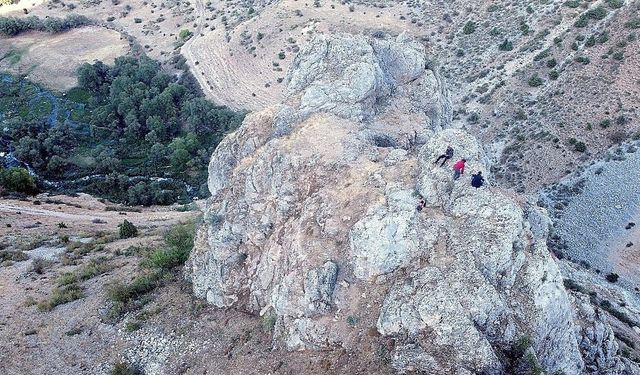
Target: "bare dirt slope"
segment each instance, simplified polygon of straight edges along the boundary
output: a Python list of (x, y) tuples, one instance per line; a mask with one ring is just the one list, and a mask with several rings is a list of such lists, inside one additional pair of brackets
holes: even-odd
[(64, 17), (70, 14), (77, 14), (86, 16), (97, 23), (122, 33), (129, 44), (136, 47), (153, 58), (168, 61), (172, 56), (177, 45), (179, 30), (193, 30), (194, 10), (191, 3), (176, 0), (158, 1), (133, 0), (129, 1), (100, 1), (70, 0), (64, 2), (50, 1), (34, 8), (29, 11), (29, 15), (35, 15), (44, 18), (49, 16)]
[[(107, 292), (113, 284), (129, 282), (141, 274), (139, 249), (160, 246), (163, 234), (178, 223), (192, 221), (199, 214), (194, 211), (180, 212), (170, 208), (141, 208), (141, 212), (105, 211), (106, 205), (91, 197), (83, 195), (79, 197), (58, 196), (50, 197), (25, 200), (0, 200), (0, 302), (0, 373), (9, 375), (28, 374), (109, 374), (116, 363), (135, 363), (148, 374), (179, 374), (270, 373), (291, 374), (315, 372), (332, 373), (361, 373), (363, 368), (373, 369), (369, 373), (389, 373), (382, 360), (388, 354), (387, 343), (367, 329), (375, 322), (362, 322), (351, 328), (354, 339), (371, 350), (363, 352), (338, 348), (322, 352), (290, 353), (272, 348), (271, 333), (272, 323), (252, 314), (235, 310), (217, 310), (191, 295), (191, 285), (183, 283), (180, 269), (166, 276), (162, 286), (136, 298), (135, 308), (116, 320), (105, 320), (105, 312), (109, 307)], [(51, 301), (59, 290), (65, 287), (62, 281), (71, 272), (81, 277), (77, 283), (82, 293), (80, 298), (49, 309), (40, 307), (44, 302)], [(137, 225), (140, 232), (138, 237), (122, 240), (117, 237), (117, 224), (126, 218)], [(5, 261), (6, 252), (26, 254), (31, 257)], [(48, 262), (35, 261), (39, 256), (46, 255)], [(58, 248), (62, 248), (62, 254), (53, 255)], [(97, 218), (107, 223), (96, 223)]]
[[(126, 219), (144, 228), (152, 229), (169, 227), (180, 221), (194, 216), (194, 212), (178, 212), (169, 207), (158, 207), (141, 209), (137, 212), (127, 212), (125, 208), (121, 208), (117, 205), (104, 203), (86, 194), (81, 194), (77, 197), (71, 197), (63, 195), (41, 195), (34, 199), (23, 200), (9, 199), (0, 199), (0, 241), (14, 247), (31, 246), (34, 242), (47, 240), (62, 236), (78, 237), (90, 237), (97, 232), (114, 232), (118, 230), (118, 225)], [(60, 223), (66, 224), (61, 229)]]
[(41, 83), (49, 88), (62, 91), (69, 89), (77, 84), (77, 68), (85, 62), (92, 63), (96, 61), (102, 61), (107, 64), (112, 64), (115, 58), (124, 54), (129, 50), (128, 44), (118, 32), (100, 27), (84, 27), (63, 33), (53, 35), (41, 32), (29, 32), (10, 38), (0, 38), (0, 70), (26, 76), (31, 80)]
[[(407, 31), (415, 35), (420, 35), (420, 27), (403, 21), (398, 17), (408, 12), (410, 7), (406, 4), (390, 2), (383, 7), (357, 7), (358, 11), (354, 5), (335, 1), (323, 2), (317, 7), (310, 3), (303, 3), (293, 0), (285, 0), (271, 4), (245, 21), (235, 24), (230, 20), (225, 28), (225, 22), (214, 30), (203, 30), (204, 35), (196, 34), (190, 44), (185, 44), (182, 51), (205, 92), (215, 101), (238, 109), (259, 110), (282, 101), (285, 85), (282, 81), (295, 54), (317, 33), (332, 33), (345, 32), (356, 33), (384, 30), (396, 33)], [(211, 13), (207, 8), (203, 9), (204, 15), (200, 14), (199, 0), (195, 0), (197, 16), (207, 18)], [(222, 2), (213, 2), (213, 8), (219, 8)], [(224, 10), (234, 10), (233, 6), (225, 6)]]
[(540, 204), (545, 206), (554, 216), (554, 235), (551, 242), (553, 250), (561, 257), (565, 257), (586, 268), (591, 268), (604, 279), (605, 275), (613, 273), (620, 276), (619, 283), (638, 294), (640, 283), (640, 268), (638, 262), (638, 242), (639, 234), (637, 225), (639, 218), (640, 187), (638, 186), (640, 157), (638, 150), (639, 143), (636, 141), (612, 151), (606, 158), (570, 175), (555, 186), (544, 191), (540, 197)]
[(5, 15), (11, 15), (23, 13), (25, 9), (28, 10), (45, 3), (47, 0), (21, 0), (16, 3), (5, 5), (0, 6), (0, 16)]

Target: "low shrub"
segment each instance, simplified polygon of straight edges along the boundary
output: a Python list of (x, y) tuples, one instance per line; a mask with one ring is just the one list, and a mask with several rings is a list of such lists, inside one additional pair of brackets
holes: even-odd
[(615, 273), (610, 273), (606, 275), (606, 280), (612, 283), (614, 283), (618, 281), (619, 277), (619, 275)]
[(469, 35), (475, 32), (476, 28), (476, 23), (472, 21), (468, 21), (464, 26), (463, 29), (463, 34), (468, 35)]
[(588, 18), (596, 20), (600, 20), (604, 19), (607, 15), (608, 13), (606, 9), (604, 7), (600, 6), (596, 6), (595, 8), (590, 9), (585, 13)]
[(1, 169), (0, 167), (0, 186), (1, 186), (8, 190), (34, 196), (38, 191), (35, 180), (28, 172), (25, 168), (17, 168)]
[(29, 259), (27, 255), (20, 251), (3, 250), (1, 251), (0, 252), (0, 263), (2, 263), (6, 261), (9, 262), (16, 262), (23, 261)]
[(582, 65), (586, 65), (590, 63), (590, 59), (588, 57), (584, 56), (580, 56), (575, 58), (575, 61), (584, 64)]
[(505, 39), (499, 46), (499, 50), (502, 51), (509, 51), (513, 50), (513, 43), (507, 39)]
[(78, 282), (78, 278), (77, 277), (74, 273), (70, 272), (66, 272), (62, 274), (61, 274), (59, 278), (58, 279), (58, 284), (62, 286), (73, 284)]
[(277, 315), (271, 310), (267, 311), (262, 317), (262, 325), (263, 329), (265, 332), (269, 332), (273, 331), (274, 328), (277, 321)]
[(563, 282), (564, 286), (567, 290), (571, 290), (574, 291), (588, 295), (591, 292), (585, 288), (571, 279), (564, 279)]
[(143, 375), (143, 374), (140, 370), (133, 366), (127, 363), (123, 362), (118, 362), (113, 366), (109, 373), (109, 375)]
[(37, 258), (33, 260), (31, 270), (37, 274), (43, 274), (46, 270), (46, 269), (50, 267), (51, 263), (52, 262), (48, 260), (43, 258)]
[(346, 320), (347, 324), (351, 327), (355, 327), (359, 322), (359, 318), (355, 316), (351, 315), (349, 315)]
[(550, 52), (550, 50), (548, 49), (546, 49), (542, 51), (535, 56), (534, 57), (534, 61), (538, 61), (543, 59), (549, 56)]
[(112, 269), (112, 266), (108, 263), (106, 258), (102, 257), (92, 259), (87, 263), (78, 269), (76, 273), (78, 279), (82, 281), (88, 280), (92, 278), (102, 274)]
[(129, 283), (124, 283), (118, 282), (107, 289), (106, 298), (112, 304), (106, 314), (106, 318), (113, 320), (119, 319), (127, 312), (132, 311), (140, 307), (145, 303), (141, 298), (151, 292), (161, 284), (164, 276), (164, 272), (150, 272), (137, 276), (134, 280)]
[(580, 0), (569, 0), (565, 2), (564, 5), (570, 8), (576, 8), (580, 6)]
[(624, 24), (626, 28), (635, 29), (640, 28), (640, 17), (634, 17)]
[(194, 244), (195, 224), (180, 224), (170, 230), (165, 237), (166, 246), (150, 252), (142, 263), (148, 267), (167, 271), (184, 264), (188, 258)]
[(119, 234), (121, 239), (131, 238), (132, 237), (136, 237), (138, 233), (137, 227), (133, 224), (127, 220), (125, 219), (122, 224), (118, 224), (119, 230)]
[(119, 283), (115, 284), (107, 290), (107, 298), (113, 302), (126, 304), (139, 297), (153, 290), (157, 287), (162, 275), (161, 273), (156, 272), (141, 275), (137, 277), (129, 284)]
[(70, 302), (74, 301), (83, 297), (83, 293), (81, 288), (79, 284), (75, 283), (72, 283), (55, 289), (54, 290), (51, 297), (47, 300), (43, 301), (38, 304), (38, 309), (41, 311), (51, 311), (57, 306)]
[(139, 322), (135, 321), (130, 321), (132, 322), (127, 322), (125, 325), (125, 331), (128, 332), (133, 332), (139, 330), (142, 326), (143, 325)]
[(611, 8), (613, 9), (617, 9), (621, 8), (624, 4), (624, 0), (606, 0), (607, 5)]
[(536, 87), (540, 86), (545, 82), (537, 75), (539, 74), (535, 74), (531, 76), (528, 81), (528, 85), (532, 87)]
[(164, 270), (170, 270), (175, 267), (183, 265), (186, 260), (187, 260), (189, 255), (189, 251), (184, 251), (184, 250), (172, 247), (167, 247), (169, 248), (164, 248), (155, 250), (148, 255), (145, 264), (152, 268)]

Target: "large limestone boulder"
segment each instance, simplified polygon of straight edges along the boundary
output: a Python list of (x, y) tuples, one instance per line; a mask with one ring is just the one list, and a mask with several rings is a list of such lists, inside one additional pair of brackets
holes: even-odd
[[(242, 126), (220, 144), (211, 159), (209, 178), (210, 197), (186, 271), (196, 295), (219, 307), (236, 306), (255, 313), (275, 315), (274, 345), (294, 350), (358, 346), (349, 336), (356, 316), (369, 321), (383, 337), (394, 337), (391, 364), (399, 371), (417, 370), (432, 374), (500, 374), (542, 369), (550, 373), (580, 374), (584, 369), (582, 332), (574, 323), (574, 311), (558, 268), (546, 248), (546, 213), (527, 206), (523, 199), (490, 185), (477, 189), (470, 186), (469, 174), (482, 170), (490, 183), (488, 159), (476, 138), (461, 130), (450, 128), (451, 108), (443, 82), (427, 62), (423, 47), (401, 36), (395, 40), (368, 39), (360, 36), (341, 35), (318, 38), (299, 54), (288, 76), (289, 96), (283, 105), (248, 116)], [(432, 163), (449, 144), (455, 149), (455, 158), (467, 159), (467, 172), (455, 182), (452, 177), (451, 163), (443, 168)], [(426, 200), (426, 207), (419, 212), (416, 207), (420, 195)], [(622, 366), (613, 367), (618, 374), (626, 373)]]

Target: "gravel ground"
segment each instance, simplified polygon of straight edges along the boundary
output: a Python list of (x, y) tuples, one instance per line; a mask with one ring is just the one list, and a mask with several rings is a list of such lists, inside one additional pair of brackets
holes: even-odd
[[(638, 261), (637, 257), (629, 257), (628, 253), (637, 249), (639, 243), (621, 247), (620, 243), (630, 244), (625, 240), (634, 236), (633, 232), (636, 227), (630, 227), (629, 223), (640, 223), (640, 152), (636, 152), (638, 143), (634, 145), (622, 146), (611, 151), (601, 160), (596, 162), (590, 166), (567, 177), (556, 186), (541, 193), (540, 202), (548, 208), (554, 219), (554, 234), (560, 237), (555, 239), (553, 248), (577, 263), (599, 270), (605, 275), (611, 272), (619, 273), (621, 277), (620, 282), (634, 288), (640, 285), (640, 275), (637, 264), (630, 266), (629, 261)], [(623, 252), (628, 256), (621, 256)]]

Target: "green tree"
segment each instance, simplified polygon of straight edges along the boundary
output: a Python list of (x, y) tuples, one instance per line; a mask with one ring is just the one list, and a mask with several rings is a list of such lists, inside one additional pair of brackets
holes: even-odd
[(19, 34), (23, 29), (21, 22), (17, 18), (13, 17), (0, 17), (0, 33), (6, 36), (13, 36)]
[(26, 169), (22, 168), (8, 168), (0, 171), (0, 182), (3, 187), (8, 190), (22, 193), (32, 195), (36, 194), (38, 191), (34, 178), (30, 175)]
[(80, 86), (93, 92), (94, 93), (100, 93), (103, 85), (108, 81), (109, 67), (99, 61), (93, 64), (84, 63), (79, 67), (77, 72), (78, 76), (78, 82)]
[(149, 169), (155, 173), (162, 168), (162, 166), (166, 165), (167, 159), (167, 149), (163, 144), (157, 143), (150, 148), (147, 160), (147, 165)]
[(47, 170), (50, 174), (55, 175), (60, 175), (64, 173), (66, 166), (67, 168), (67, 164), (66, 160), (61, 157), (57, 155), (55, 155), (50, 158), (48, 163), (47, 164)]
[(128, 189), (128, 203), (134, 205), (141, 205), (146, 206), (151, 204), (152, 200), (152, 195), (150, 190), (145, 182), (140, 182)]
[(180, 174), (184, 174), (187, 168), (187, 164), (190, 159), (190, 154), (184, 147), (180, 146), (176, 147), (171, 155), (171, 165), (175, 173)]

